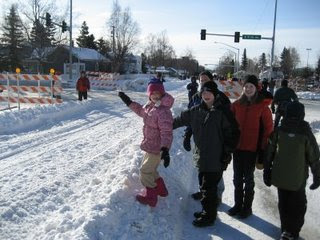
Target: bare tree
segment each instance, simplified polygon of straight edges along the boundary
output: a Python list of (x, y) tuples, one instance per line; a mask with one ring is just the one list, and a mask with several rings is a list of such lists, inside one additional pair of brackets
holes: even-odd
[(296, 48), (294, 47), (289, 47), (290, 54), (292, 61), (293, 69), (296, 69), (298, 65), (300, 62), (300, 56)]
[(163, 31), (158, 34), (151, 34), (147, 37), (147, 41), (145, 50), (144, 51), (146, 56), (148, 60), (148, 63), (154, 66), (165, 66), (167, 65), (176, 57), (175, 52), (173, 48), (169, 42), (169, 40), (167, 36), (166, 31)]
[(113, 9), (110, 18), (107, 23), (109, 27), (110, 31), (112, 31), (113, 35), (110, 40), (113, 44), (113, 71), (117, 72), (121, 72), (127, 56), (131, 51), (135, 49), (139, 41), (138, 39), (140, 31), (139, 27), (136, 21), (132, 19), (130, 8), (126, 8), (122, 11), (121, 7), (118, 2), (118, 0), (113, 2)]
[[(53, 22), (60, 23), (67, 18), (68, 14), (68, 6), (57, 7), (55, 0), (19, 0), (19, 7), (24, 17), (22, 19), (23, 26), (28, 39), (30, 40), (30, 33), (34, 25), (35, 25), (38, 20), (40, 24), (45, 25), (45, 20), (39, 17), (45, 17), (45, 14), (48, 13), (51, 15)], [(59, 43), (64, 42), (66, 39), (62, 34), (61, 28), (57, 29), (61, 31), (56, 32), (54, 37), (58, 44)]]

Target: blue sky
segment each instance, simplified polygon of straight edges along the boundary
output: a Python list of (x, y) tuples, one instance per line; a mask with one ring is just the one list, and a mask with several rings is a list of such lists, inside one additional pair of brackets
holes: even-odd
[[(235, 30), (243, 34), (260, 34), (265, 37), (272, 37), (272, 32), (275, 0), (199, 0), (195, 1), (171, 0), (118, 0), (122, 7), (130, 7), (133, 17), (138, 23), (141, 29), (141, 39), (145, 38), (149, 33), (157, 33), (166, 30), (170, 42), (179, 57), (186, 52), (186, 49), (190, 49), (201, 64), (216, 64), (221, 56), (228, 52), (227, 47), (221, 44), (214, 44), (215, 41), (225, 43), (239, 48), (242, 56), (243, 49), (247, 48), (247, 56), (251, 58), (258, 57), (263, 52), (270, 54), (271, 50), (271, 40), (240, 40), (240, 43), (234, 43), (232, 37), (207, 36), (207, 41), (200, 41), (200, 29), (206, 29), (210, 33), (234, 34)], [(301, 66), (306, 66), (308, 52), (306, 48), (312, 49), (309, 53), (309, 64), (314, 65), (320, 55), (320, 0), (278, 0), (277, 22), (276, 31), (275, 54), (279, 55), (284, 47), (296, 47), (301, 57)], [(99, 0), (73, 0), (74, 27), (79, 27), (83, 21), (87, 21), (91, 33), (98, 37), (110, 35), (105, 23), (110, 15), (113, 1)], [(79, 33), (79, 29), (74, 29), (74, 38)], [(64, 4), (70, 0), (58, 0)], [(136, 52), (143, 50), (143, 45)]]

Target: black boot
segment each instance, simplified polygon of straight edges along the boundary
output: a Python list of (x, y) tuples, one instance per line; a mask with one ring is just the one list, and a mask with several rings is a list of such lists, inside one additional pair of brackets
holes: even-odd
[(228, 214), (229, 216), (233, 216), (237, 215), (241, 212), (243, 204), (243, 191), (241, 190), (236, 190), (234, 191), (235, 205), (233, 207), (228, 210)]
[(194, 212), (194, 216), (195, 218), (199, 218), (204, 214), (203, 211), (197, 211), (199, 212)]
[(217, 218), (209, 216), (206, 214), (204, 214), (202, 215), (198, 218), (193, 221), (192, 224), (197, 227), (205, 227), (214, 225), (215, 219)]
[(195, 200), (201, 200), (202, 196), (202, 194), (199, 190), (199, 192), (194, 193), (190, 196)]
[(244, 199), (243, 207), (240, 213), (239, 214), (239, 218), (243, 218), (242, 219), (249, 217), (251, 214), (252, 216), (252, 204), (254, 196), (254, 191), (250, 192), (245, 192)]

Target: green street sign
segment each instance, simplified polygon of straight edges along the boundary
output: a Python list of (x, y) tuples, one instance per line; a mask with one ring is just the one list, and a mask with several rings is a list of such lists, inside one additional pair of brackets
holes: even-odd
[(245, 35), (246, 34), (242, 35), (242, 39), (258, 40), (261, 40), (261, 35), (251, 35), (247, 34)]

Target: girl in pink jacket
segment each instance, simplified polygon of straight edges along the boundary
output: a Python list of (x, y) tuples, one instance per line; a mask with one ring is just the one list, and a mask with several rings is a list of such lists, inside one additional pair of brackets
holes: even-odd
[(174, 99), (170, 94), (166, 93), (162, 82), (158, 81), (152, 81), (148, 84), (147, 91), (149, 99), (148, 103), (143, 106), (136, 102), (134, 102), (123, 92), (119, 92), (119, 96), (126, 105), (139, 116), (143, 118), (144, 125), (143, 128), (143, 138), (140, 147), (145, 153), (143, 161), (140, 170), (140, 179), (142, 184), (146, 189), (145, 194), (136, 196), (136, 200), (143, 204), (146, 204), (152, 207), (155, 207), (157, 202), (157, 196), (166, 197), (168, 194), (164, 181), (159, 175), (157, 168), (161, 160), (164, 160), (164, 166), (168, 167), (170, 161), (169, 150), (172, 143), (173, 135), (172, 127), (173, 125), (173, 117), (170, 109), (174, 103)]

